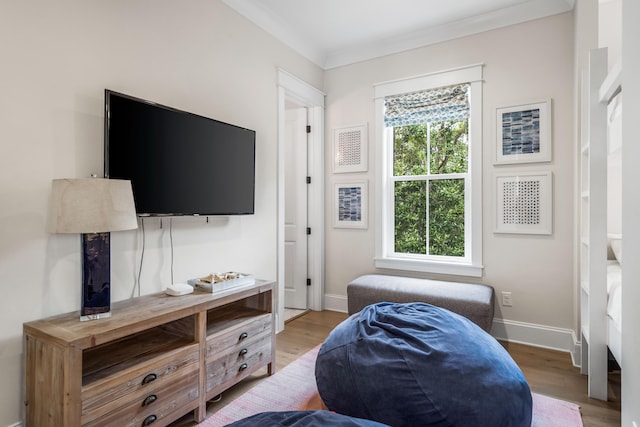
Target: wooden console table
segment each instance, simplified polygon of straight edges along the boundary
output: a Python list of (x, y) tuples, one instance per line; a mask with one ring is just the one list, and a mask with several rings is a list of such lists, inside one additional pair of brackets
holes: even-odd
[(165, 426), (193, 410), (195, 421), (202, 421), (206, 415), (206, 402), (254, 372), (266, 366), (269, 375), (275, 372), (275, 332), (273, 308), (274, 282), (258, 281), (254, 284), (214, 293), (195, 293), (177, 297), (159, 293), (114, 303), (111, 318), (80, 323), (78, 311), (23, 324), (26, 365), (26, 427), (125, 426)]

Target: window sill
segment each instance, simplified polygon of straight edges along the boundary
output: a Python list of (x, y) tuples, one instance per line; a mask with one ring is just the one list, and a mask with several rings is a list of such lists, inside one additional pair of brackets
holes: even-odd
[(401, 270), (441, 274), (474, 277), (482, 277), (483, 269), (482, 265), (475, 265), (463, 263), (441, 262), (427, 261), (385, 257), (386, 258), (375, 258), (375, 267), (380, 268)]

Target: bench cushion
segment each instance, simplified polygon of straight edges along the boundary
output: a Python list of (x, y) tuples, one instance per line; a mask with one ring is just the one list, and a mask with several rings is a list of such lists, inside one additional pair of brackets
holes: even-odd
[(491, 330), (494, 312), (494, 288), (487, 285), (450, 282), (389, 275), (369, 274), (358, 277), (347, 285), (348, 309), (349, 315), (358, 312), (368, 305), (383, 302), (407, 303), (412, 302), (424, 302), (447, 309), (468, 318), (487, 332)]

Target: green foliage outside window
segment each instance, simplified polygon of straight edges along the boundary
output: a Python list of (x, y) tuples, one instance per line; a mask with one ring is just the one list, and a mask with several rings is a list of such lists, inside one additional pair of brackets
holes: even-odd
[[(396, 181), (394, 190), (395, 208), (395, 251), (399, 253), (456, 256), (464, 256), (465, 237), (464, 232), (464, 178), (445, 178), (443, 179), (426, 179), (418, 178)], [(394, 176), (401, 177), (431, 176), (436, 175), (466, 173), (468, 169), (468, 120), (394, 127)]]
[(429, 228), (429, 254), (435, 255), (458, 256), (464, 256), (465, 241), (464, 236), (464, 180), (460, 179), (444, 180), (432, 181), (430, 187)]
[(395, 183), (394, 197), (395, 195), (395, 251), (399, 253), (418, 254), (426, 254), (427, 207), (426, 198), (426, 181), (401, 181)]

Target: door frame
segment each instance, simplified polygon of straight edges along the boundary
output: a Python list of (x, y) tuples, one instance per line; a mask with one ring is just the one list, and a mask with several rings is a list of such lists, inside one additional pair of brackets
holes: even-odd
[(324, 305), (323, 297), (324, 293), (324, 177), (324, 106), (325, 94), (312, 86), (282, 69), (277, 68), (278, 101), (278, 137), (277, 172), (278, 179), (277, 192), (277, 271), (276, 314), (276, 332), (284, 330), (284, 280), (285, 222), (284, 209), (285, 193), (284, 188), (285, 158), (284, 152), (285, 142), (285, 103), (287, 98), (308, 109), (308, 125), (312, 126), (308, 141), (308, 174), (312, 179), (308, 187), (308, 226), (312, 231), (308, 238), (308, 276), (311, 280), (308, 305), (311, 310), (322, 310)]

